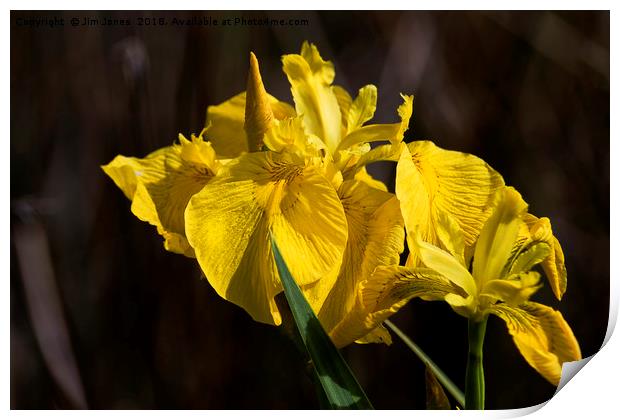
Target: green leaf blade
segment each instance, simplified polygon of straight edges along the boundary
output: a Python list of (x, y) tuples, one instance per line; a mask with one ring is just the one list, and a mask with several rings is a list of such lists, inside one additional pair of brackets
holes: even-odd
[(348, 366), (321, 325), (291, 274), (275, 242), (272, 237), (272, 247), (275, 261), (283, 286), (285, 295), (302, 339), (312, 360), (314, 368), (318, 377), (328, 402), (333, 409), (372, 409), (373, 407)]

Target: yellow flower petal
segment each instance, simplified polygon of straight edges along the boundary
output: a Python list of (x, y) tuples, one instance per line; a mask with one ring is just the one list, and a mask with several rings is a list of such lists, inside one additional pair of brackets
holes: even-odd
[(429, 243), (422, 241), (418, 235), (412, 242), (414, 246), (411, 248), (411, 252), (416, 254), (425, 266), (432, 269), (465, 291), (470, 296), (477, 296), (477, 290), (476, 281), (458, 258), (443, 250)]
[(400, 123), (393, 123), (391, 124), (372, 124), (361, 127), (347, 135), (340, 144), (339, 149), (341, 150), (345, 150), (354, 146), (360, 143), (374, 142), (379, 141), (387, 141), (393, 138), (395, 138), (400, 128)]
[(377, 95), (377, 88), (373, 85), (367, 85), (358, 90), (358, 95), (352, 103), (348, 113), (347, 114), (347, 132), (351, 132), (359, 128), (368, 121), (373, 118), (376, 109)]
[(255, 320), (276, 325), (282, 321), (273, 297), (282, 290), (271, 251), (269, 231), (273, 234), (292, 275), (301, 286), (318, 281), (340, 263), (347, 238), (347, 224), (341, 203), (331, 184), (313, 166), (307, 166), (295, 156), (287, 153), (259, 152), (243, 155), (231, 163), (210, 183), (191, 199), (186, 211), (186, 229), (189, 243), (194, 247), (198, 261), (208, 280), (220, 296), (244, 308)]
[[(208, 107), (204, 134), (211, 141), (218, 156), (232, 158), (239, 156), (243, 152), (248, 152), (248, 146), (247, 137), (244, 129), (246, 100), (246, 93), (243, 92), (218, 105)], [(284, 119), (296, 116), (294, 109), (288, 104), (279, 101), (268, 94), (272, 111), (276, 119)]]
[(536, 243), (519, 253), (514, 262), (510, 266), (507, 274), (511, 275), (529, 271), (534, 266), (545, 260), (550, 255), (550, 247), (545, 243)]
[(270, 150), (280, 152), (286, 148), (293, 145), (301, 151), (306, 150), (307, 146), (308, 138), (305, 133), (303, 125), (303, 120), (301, 116), (280, 120), (273, 121), (271, 128), (266, 134), (264, 138), (264, 145)]
[(389, 140), (394, 144), (398, 144), (404, 139), (404, 135), (407, 130), (409, 126), (410, 119), (412, 115), (413, 111), (413, 105), (414, 95), (403, 95), (401, 92), (401, 96), (404, 102), (398, 107), (397, 112), (401, 119), (401, 123), (398, 131), (395, 137)]
[(504, 320), (517, 347), (527, 362), (552, 384), (558, 385), (561, 374), (562, 363), (581, 359), (581, 352), (577, 341), (572, 331), (560, 313), (547, 306), (531, 302), (528, 302), (517, 307), (513, 307), (503, 304), (493, 306), (488, 310)]
[(164, 250), (187, 256), (185, 257), (195, 258), (194, 251), (187, 241), (184, 233), (180, 234), (164, 229), (157, 213), (157, 207), (144, 183), (138, 183), (136, 189), (133, 200), (131, 204), (131, 212), (139, 219), (152, 225), (157, 227), (157, 231), (164, 239)]
[(167, 251), (185, 255), (186, 257), (195, 258), (195, 254), (193, 249), (187, 240), (184, 234), (179, 234), (167, 231), (163, 229), (158, 227), (158, 231), (160, 235), (164, 238), (164, 247)]
[(194, 253), (185, 238), (184, 210), (190, 198), (209, 182), (220, 166), (209, 143), (205, 142), (200, 138), (193, 137), (191, 142), (180, 135), (181, 144), (165, 148), (143, 159), (118, 157), (103, 168), (132, 200), (131, 210), (140, 219), (158, 227), (158, 231), (165, 239), (164, 245), (167, 250), (193, 257)]
[(215, 151), (213, 148), (211, 143), (203, 140), (202, 132), (201, 135), (197, 137), (193, 135), (191, 137), (191, 141), (187, 139), (181, 134), (179, 134), (179, 140), (181, 147), (181, 158), (185, 163), (199, 167), (203, 167), (210, 168), (215, 174), (221, 165), (217, 159)]
[(387, 192), (388, 190), (386, 185), (381, 181), (372, 177), (366, 170), (367, 169), (363, 167), (355, 174), (354, 179), (363, 182), (369, 186), (376, 189)]
[(388, 144), (384, 145), (380, 145), (362, 154), (352, 166), (349, 166), (344, 169), (344, 176), (348, 179), (357, 177), (359, 172), (365, 172), (365, 167), (370, 164), (381, 161), (392, 161), (397, 162), (401, 154), (403, 148), (407, 146), (402, 142), (396, 145)]
[(338, 150), (345, 150), (357, 144), (361, 143), (379, 141), (389, 141), (395, 146), (403, 140), (404, 134), (408, 127), (413, 108), (413, 96), (401, 95), (404, 101), (398, 108), (398, 114), (401, 119), (401, 123), (383, 124), (375, 124), (367, 125), (349, 132), (339, 145)]
[[(411, 269), (394, 265), (392, 266), (379, 266), (370, 277), (359, 285), (354, 306), (347, 314), (345, 318), (330, 331), (330, 336), (335, 344), (339, 347), (343, 347), (356, 340), (367, 340), (379, 337), (374, 334), (383, 321), (395, 313), (411, 299), (416, 297), (420, 297), (426, 300), (443, 300), (448, 293), (462, 293), (459, 289), (446, 279), (433, 270), (426, 268)], [(368, 337), (369, 332), (372, 336)]]
[(447, 294), (454, 294), (463, 295), (463, 290), (448, 279), (434, 270), (426, 267), (413, 268), (400, 266), (386, 266), (377, 268), (369, 281), (364, 284), (363, 296), (365, 305), (375, 304), (375, 309), (384, 309), (388, 307), (394, 302), (418, 297), (428, 301), (443, 300)]
[(116, 156), (109, 164), (101, 166), (102, 170), (108, 175), (131, 201), (133, 198), (138, 182), (143, 181), (155, 181), (160, 177), (164, 170), (164, 163), (166, 156), (171, 147), (164, 147), (153, 152), (142, 159), (139, 158), (127, 157), (120, 155)]
[(472, 295), (465, 297), (459, 294), (451, 293), (446, 295), (444, 299), (452, 308), (455, 312), (462, 316), (469, 318), (477, 319), (477, 313), (475, 303), (475, 297)]
[(366, 154), (370, 151), (371, 147), (369, 143), (359, 143), (346, 150), (338, 150), (333, 156), (334, 163), (347, 177), (349, 179), (353, 178), (354, 172), (352, 172), (353, 169), (359, 161)]
[(388, 345), (392, 345), (392, 339), (390, 334), (388, 330), (382, 325), (379, 326), (361, 338), (355, 341), (355, 343), (359, 344), (382, 343)]
[(557, 299), (560, 301), (567, 288), (567, 276), (564, 255), (560, 243), (553, 234), (550, 222), (548, 218), (544, 217), (540, 219), (530, 214), (526, 214), (524, 219), (530, 231), (530, 236), (533, 241), (542, 241), (548, 244), (550, 248), (550, 254), (542, 261), (542, 266), (553, 292)]
[(493, 213), (485, 223), (482, 229), (475, 248), (472, 273), (478, 284), (481, 285), (488, 280), (500, 278), (509, 259), (521, 227), (524, 223), (522, 217), (527, 210), (527, 205), (522, 199), (520, 194), (512, 188), (507, 187), (498, 193), (498, 201)]
[(353, 100), (347, 91), (342, 87), (337, 85), (333, 85), (332, 88), (333, 92), (336, 97), (340, 109), (341, 117), (341, 139), (347, 134), (347, 118), (350, 108), (352, 104)]
[(487, 281), (484, 286), (480, 294), (481, 301), (487, 299), (489, 303), (493, 304), (500, 300), (507, 303), (512, 306), (516, 306), (521, 304), (528, 300), (541, 286), (539, 281), (540, 279), (540, 274), (531, 270), (530, 272), (523, 272), (508, 279), (498, 279)]
[(313, 74), (320, 78), (323, 83), (327, 84), (331, 84), (335, 77), (335, 71), (332, 62), (323, 60), (317, 48), (314, 44), (304, 41), (301, 48), (301, 57), (305, 60)]
[[(161, 226), (168, 231), (180, 234), (184, 234), (184, 211), (190, 198), (204, 187), (214, 175), (210, 168), (189, 165), (182, 160), (178, 148), (176, 152), (167, 156), (165, 163), (166, 170), (165, 176), (156, 182), (149, 182), (143, 184), (155, 206)], [(135, 196), (134, 202), (138, 200)]]
[(465, 247), (464, 238), (459, 226), (455, 219), (446, 212), (439, 212), (437, 215), (436, 233), (441, 246), (451, 254), (462, 266), (466, 267), (469, 265), (465, 263)]
[(341, 136), (341, 118), (340, 109), (337, 98), (331, 86), (335, 75), (333, 64), (322, 59), (317, 49), (314, 45), (303, 42), (301, 55), (291, 54), (282, 56), (283, 69), (287, 76), (290, 83), (297, 113), (303, 115), (305, 126), (309, 133), (318, 136), (327, 145), (329, 150), (333, 152), (339, 143)]
[[(345, 181), (339, 189), (339, 196), (346, 215), (348, 230), (348, 240), (339, 270), (307, 287), (309, 301), (326, 331), (330, 331), (337, 323), (341, 321), (354, 305), (358, 284), (369, 276), (378, 265), (398, 264), (400, 254), (404, 249), (404, 225), (400, 214), (399, 203), (393, 194), (374, 189), (359, 181)], [(322, 293), (318, 293), (312, 289), (320, 289)]]
[(409, 237), (413, 238), (418, 232), (424, 241), (436, 245), (440, 245), (436, 226), (439, 222), (439, 213), (445, 213), (457, 223), (463, 233), (466, 247), (473, 245), (479, 234), (484, 222), (490, 216), (493, 201), (496, 191), (503, 186), (503, 178), (482, 160), (469, 154), (441, 149), (429, 141), (417, 141), (408, 144), (408, 150), (404, 150), (397, 165), (396, 186), (396, 193), (401, 203), (401, 208)]

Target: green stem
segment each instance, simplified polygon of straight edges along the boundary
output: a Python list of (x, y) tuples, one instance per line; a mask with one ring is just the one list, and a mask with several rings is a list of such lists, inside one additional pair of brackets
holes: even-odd
[(480, 321), (475, 321), (471, 319), (468, 322), (468, 334), (469, 346), (468, 359), (466, 371), (465, 404), (465, 409), (484, 410), (485, 388), (483, 365), (483, 345), (487, 322), (486, 317)]
[(465, 397), (463, 393), (450, 379), (430, 358), (426, 353), (405, 334), (389, 320), (385, 320), (384, 324), (392, 330), (416, 355), (421, 361), (427, 365), (441, 384), (463, 408), (465, 405)]

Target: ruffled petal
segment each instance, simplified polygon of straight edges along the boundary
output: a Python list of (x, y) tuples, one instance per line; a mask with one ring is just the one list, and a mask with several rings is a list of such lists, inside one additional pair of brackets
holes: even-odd
[(416, 141), (407, 145), (408, 149), (403, 150), (397, 165), (396, 184), (396, 194), (399, 199), (409, 238), (413, 238), (416, 233), (420, 234), (423, 241), (436, 245), (440, 245), (437, 229), (440, 217), (440, 213), (444, 213), (457, 223), (463, 233), (466, 248), (473, 245), (479, 234), (485, 221), (491, 213), (495, 193), (504, 185), (502, 177), (481, 159), (469, 154), (441, 149), (429, 141)]
[(309, 133), (318, 136), (328, 147), (333, 153), (339, 143), (341, 136), (341, 115), (337, 97), (331, 86), (335, 75), (333, 63), (322, 59), (316, 47), (312, 44), (304, 43), (302, 47), (301, 55), (295, 54), (284, 55), (282, 59), (284, 71), (290, 83), (297, 113), (303, 115), (305, 126)]
[(186, 211), (186, 227), (189, 243), (194, 247), (198, 261), (208, 280), (220, 296), (242, 307), (257, 321), (279, 325), (281, 318), (273, 298), (282, 288), (273, 259), (270, 242), (270, 233), (274, 237), (294, 279), (302, 286), (318, 281), (340, 263), (347, 238), (347, 225), (342, 205), (332, 185), (313, 166), (307, 166), (295, 156), (286, 153), (258, 152), (243, 155), (228, 165), (216, 179), (191, 199)]
[(302, 116), (296, 116), (298, 117), (289, 118), (282, 120), (274, 120), (271, 127), (267, 132), (264, 138), (264, 145), (270, 150), (280, 152), (290, 146), (295, 146), (298, 150), (303, 151), (307, 149), (308, 138), (304, 130)]
[(547, 259), (551, 251), (549, 245), (545, 243), (535, 243), (519, 253), (509, 267), (507, 272), (508, 276), (529, 271), (533, 267), (538, 264)]
[[(332, 340), (337, 347), (343, 347), (356, 340), (365, 340), (373, 337), (376, 330), (381, 324), (385, 320), (402, 308), (411, 298), (420, 297), (427, 300), (443, 300), (448, 293), (463, 293), (457, 287), (433, 270), (426, 268), (411, 269), (395, 265), (391, 266), (379, 266), (370, 277), (358, 286), (355, 303), (344, 319), (337, 324), (329, 333)], [(372, 337), (367, 337), (368, 333), (373, 333)]]
[(376, 109), (377, 97), (377, 88), (373, 85), (367, 85), (359, 89), (357, 98), (353, 101), (347, 114), (347, 132), (351, 132), (359, 128), (368, 121), (373, 118)]
[(104, 171), (110, 176), (132, 201), (131, 211), (140, 219), (157, 227), (159, 233), (165, 238), (164, 245), (166, 250), (191, 257), (195, 254), (185, 238), (184, 210), (190, 198), (207, 184), (219, 169), (220, 165), (210, 144), (192, 135), (192, 142), (180, 135), (180, 143), (160, 150), (144, 159), (119, 157), (115, 158), (110, 164), (103, 167)]
[(577, 341), (571, 329), (562, 316), (560, 312), (541, 304), (528, 302), (517, 307), (501, 304), (492, 306), (489, 311), (504, 320), (517, 347), (527, 362), (552, 384), (558, 385), (560, 378), (563, 363), (581, 359), (581, 352)]
[(338, 150), (345, 150), (355, 145), (360, 143), (380, 141), (390, 141), (395, 147), (403, 140), (404, 134), (408, 127), (413, 108), (413, 96), (401, 95), (404, 101), (398, 108), (398, 114), (401, 119), (401, 123), (383, 124), (373, 124), (364, 126), (355, 130), (350, 131), (338, 146)]
[(380, 145), (368, 151), (361, 156), (360, 157), (352, 168), (351, 167), (347, 173), (347, 177), (351, 173), (356, 174), (369, 164), (381, 161), (390, 161), (397, 162), (401, 156), (402, 148), (407, 146), (403, 143), (396, 146), (390, 144), (384, 145)]
[(161, 177), (164, 170), (164, 163), (167, 154), (171, 152), (171, 146), (159, 149), (143, 158), (126, 157), (121, 155), (116, 156), (109, 164), (101, 166), (102, 170), (108, 175), (130, 200), (132, 200), (138, 183), (142, 181), (155, 181)]
[(552, 290), (557, 299), (560, 301), (567, 288), (567, 275), (564, 256), (560, 243), (553, 234), (550, 221), (547, 217), (538, 218), (530, 214), (526, 214), (524, 219), (530, 231), (530, 237), (532, 241), (540, 241), (546, 243), (550, 248), (549, 254), (542, 262), (542, 266)]
[(165, 163), (165, 176), (156, 182), (147, 182), (143, 184), (155, 206), (161, 225), (165, 230), (180, 234), (184, 234), (184, 211), (190, 198), (204, 187), (216, 173), (209, 167), (190, 164), (181, 159), (181, 148), (177, 148), (177, 153), (170, 153), (167, 157)]

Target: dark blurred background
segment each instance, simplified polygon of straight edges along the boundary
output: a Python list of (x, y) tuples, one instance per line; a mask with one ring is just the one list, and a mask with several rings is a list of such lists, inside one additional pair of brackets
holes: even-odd
[[(609, 21), (609, 12), (11, 12), (11, 408), (273, 409), (318, 407), (314, 389), (293, 343), (280, 329), (254, 322), (243, 310), (219, 298), (200, 274), (195, 261), (165, 251), (155, 229), (130, 214), (129, 202), (99, 167), (117, 155), (140, 156), (172, 143), (178, 133), (201, 132), (206, 108), (244, 90), (249, 50), (258, 54), (267, 91), (292, 103), (288, 82), (281, 70), (280, 55), (297, 52), (305, 39), (317, 44), (323, 56), (336, 64), (336, 81), (353, 93), (367, 82), (377, 85), (380, 94), (374, 122), (395, 122), (400, 92), (415, 94), (414, 114), (406, 139), (432, 139), (441, 147), (473, 153), (487, 161), (521, 192), (535, 215), (550, 217), (565, 253), (570, 285), (562, 303), (555, 302), (547, 286), (535, 298), (560, 309), (576, 334), (585, 357), (599, 351), (607, 325), (609, 296)], [(424, 367), (395, 336), (393, 345), (353, 345), (341, 351), (377, 409), (421, 409), (425, 407)], [(488, 408), (519, 408), (547, 401), (556, 390), (523, 361), (501, 321), (491, 318), (484, 349)], [(466, 357), (466, 321), (444, 304), (414, 301), (392, 318), (463, 388)], [(192, 17), (306, 19), (307, 25), (287, 26), (179, 27), (152, 25), (154, 18)], [(130, 25), (70, 26), (73, 17), (130, 19)], [(393, 166), (379, 165), (374, 169), (393, 189)], [(49, 19), (46, 26), (23, 25), (31, 19)], [(64, 18), (64, 26), (48, 24), (54, 18)]]

